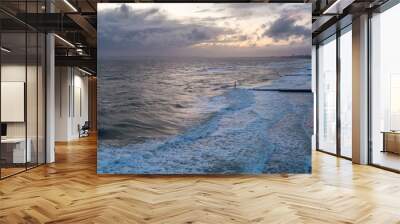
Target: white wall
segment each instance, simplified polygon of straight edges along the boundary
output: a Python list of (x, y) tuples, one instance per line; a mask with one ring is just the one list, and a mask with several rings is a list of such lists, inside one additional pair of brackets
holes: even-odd
[(69, 99), (68, 92), (69, 94), (70, 76), (69, 74), (71, 70), (67, 67), (56, 67), (55, 70), (55, 141), (67, 141), (69, 138), (68, 134), (69, 132), (69, 122), (68, 124), (69, 118)]
[(82, 76), (82, 73), (79, 72), (77, 76), (77, 70), (75, 70), (74, 81), (73, 86), (74, 84), (74, 93), (72, 94), (76, 94), (73, 96), (74, 102), (74, 106), (72, 109), (73, 119), (71, 120), (72, 124), (72, 130), (71, 135), (75, 137), (73, 138), (79, 137), (78, 129), (78, 125), (82, 125), (86, 122), (84, 121), (88, 121), (88, 77), (86, 76)]
[[(6, 64), (1, 66), (1, 81), (16, 81), (25, 82), (26, 69), (25, 64), (21, 65), (22, 64)], [(9, 122), (11, 123), (7, 123), (7, 137), (25, 137), (25, 122)], [(4, 110), (7, 108), (2, 108), (0, 109)]]
[[(45, 132), (44, 128), (45, 124), (44, 115), (44, 91), (44, 75), (40, 66), (32, 65), (25, 66), (25, 63), (22, 64), (18, 63), (6, 63), (1, 65), (2, 82), (23, 82), (26, 86), (26, 107), (25, 102), (21, 109), (20, 113), (26, 113), (26, 120), (19, 122), (6, 122), (7, 126), (7, 138), (24, 138), (26, 135), (29, 140), (31, 150), (32, 159), (31, 161), (36, 162), (37, 157), (39, 159), (38, 163), (44, 163), (45, 144), (44, 139)], [(0, 109), (4, 112), (8, 110), (13, 110), (10, 108), (3, 107)], [(7, 98), (7, 95), (2, 95), (2, 98)], [(7, 111), (12, 113), (16, 113), (16, 111)]]
[(26, 75), (25, 68), (26, 70), (25, 64), (21, 65), (17, 64), (3, 64), (1, 67), (2, 82), (3, 81), (20, 81), (25, 82), (25, 73)]
[(76, 68), (68, 67), (56, 67), (55, 98), (55, 141), (70, 141), (79, 138), (78, 125), (83, 125), (85, 121), (88, 121), (88, 77), (86, 76)]
[[(3, 64), (1, 67), (1, 82), (22, 82), (26, 83), (26, 72), (27, 70), (29, 85), (32, 86), (36, 86), (36, 80), (30, 79), (30, 75), (36, 76), (36, 67), (32, 66), (27, 66), (19, 64)], [(32, 111), (36, 111), (36, 88), (27, 88), (27, 105), (31, 108), (27, 108), (28, 130), (28, 138), (30, 133), (29, 131), (31, 128), (36, 131), (36, 121), (37, 117), (36, 113), (32, 113)], [(7, 133), (8, 137), (25, 137), (25, 130), (26, 122), (7, 122)], [(6, 108), (2, 108), (2, 110), (6, 110)]]

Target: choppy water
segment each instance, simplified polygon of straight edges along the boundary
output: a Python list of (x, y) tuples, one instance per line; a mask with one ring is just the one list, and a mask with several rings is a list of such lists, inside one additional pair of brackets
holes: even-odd
[(212, 97), (221, 95), (233, 87), (236, 80), (240, 86), (253, 86), (259, 84), (264, 84), (283, 75), (310, 74), (310, 58), (304, 58), (127, 58), (122, 60), (99, 60), (99, 109), (100, 143), (110, 146), (121, 147), (131, 144), (143, 143), (151, 139), (161, 139), (181, 133), (200, 123), (225, 106), (223, 101), (211, 101)]

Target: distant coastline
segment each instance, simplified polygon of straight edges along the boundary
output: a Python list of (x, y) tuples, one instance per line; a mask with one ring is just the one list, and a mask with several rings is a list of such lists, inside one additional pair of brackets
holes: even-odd
[(109, 56), (103, 57), (99, 56), (97, 60), (108, 60), (106, 61), (115, 60), (121, 60), (123, 61), (128, 60), (132, 60), (132, 58), (137, 59), (143, 58), (144, 59), (169, 59), (173, 58), (182, 59), (188, 59), (192, 58), (196, 59), (206, 59), (210, 58), (217, 59), (232, 59), (253, 58), (258, 59), (256, 58), (275, 59), (283, 59), (298, 58), (302, 58), (311, 59), (311, 54), (309, 55), (300, 55), (280, 56), (253, 56), (249, 57), (243, 56), (238, 57), (234, 56), (230, 57), (214, 57), (210, 56), (206, 57), (202, 56), (170, 56), (166, 55), (162, 56), (148, 55), (136, 55), (116, 56)]

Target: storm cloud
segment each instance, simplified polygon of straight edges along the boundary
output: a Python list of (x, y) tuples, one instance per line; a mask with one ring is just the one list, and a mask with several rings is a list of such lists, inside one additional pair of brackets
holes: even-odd
[[(267, 36), (277, 41), (278, 40), (282, 40), (282, 39), (286, 40), (290, 38), (291, 37), (299, 37), (305, 39), (309, 38), (311, 34), (311, 32), (310, 28), (300, 25), (296, 25), (296, 19), (285, 16), (282, 16), (274, 22), (267, 28), (263, 34), (263, 36)], [(266, 28), (266, 25), (263, 25), (262, 28)]]
[(147, 10), (135, 11), (125, 4), (122, 4), (119, 8), (103, 12), (99, 12), (99, 27), (98, 27), (101, 43), (106, 48), (118, 48), (119, 45), (123, 49), (129, 49), (133, 51), (154, 51), (167, 50), (175, 48), (185, 48), (202, 42), (206, 42), (212, 40), (217, 36), (224, 33), (232, 33), (233, 31), (228, 29), (215, 26), (209, 26), (202, 24), (186, 24), (179, 21), (167, 18), (165, 14), (158, 9), (151, 8)]
[[(99, 55), (104, 56), (208, 56), (265, 56), (302, 54), (310, 48), (309, 43), (300, 43), (276, 46), (267, 37), (277, 40), (285, 40), (289, 37), (304, 37), (312, 35), (305, 26), (296, 25), (297, 20), (293, 18), (281, 18), (280, 15), (294, 12), (299, 13), (298, 18), (311, 8), (305, 4), (262, 4), (258, 3), (248, 4), (159, 4), (146, 3), (136, 4), (132, 3), (128, 4), (111, 4), (101, 3), (98, 12), (98, 25)], [(179, 5), (185, 9), (178, 9)], [(269, 22), (265, 26), (265, 19)], [(104, 7), (109, 5), (113, 7)]]

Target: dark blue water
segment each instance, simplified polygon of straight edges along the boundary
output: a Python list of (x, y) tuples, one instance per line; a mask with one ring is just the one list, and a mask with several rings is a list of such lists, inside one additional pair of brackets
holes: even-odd
[(278, 78), (282, 75), (310, 73), (310, 58), (126, 58), (122, 59), (99, 59), (98, 99), (99, 107), (100, 144), (117, 147), (122, 147), (130, 144), (143, 143), (149, 140), (161, 139), (176, 135), (185, 131), (207, 119), (214, 113), (227, 105), (222, 101), (210, 101), (213, 97), (221, 95), (233, 88), (235, 82), (241, 87), (267, 83)]

